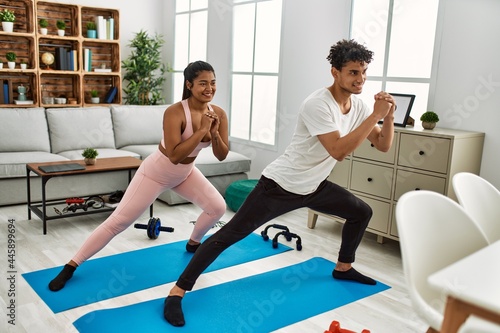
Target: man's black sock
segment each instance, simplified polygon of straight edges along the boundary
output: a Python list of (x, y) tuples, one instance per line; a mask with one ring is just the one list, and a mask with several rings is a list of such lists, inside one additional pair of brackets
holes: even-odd
[(74, 272), (77, 268), (67, 264), (66, 264), (61, 271), (49, 284), (49, 289), (52, 291), (57, 291), (62, 289), (65, 285), (68, 280), (72, 277)]
[(184, 326), (185, 322), (183, 313), (181, 305), (182, 297), (178, 296), (169, 296), (165, 299), (164, 306), (164, 317), (171, 325), (179, 327), (180, 326)]
[(348, 280), (356, 281), (362, 283), (362, 284), (375, 285), (376, 281), (373, 279), (362, 274), (358, 272), (353, 268), (351, 267), (350, 269), (344, 272), (335, 270), (333, 270), (332, 275), (335, 279)]

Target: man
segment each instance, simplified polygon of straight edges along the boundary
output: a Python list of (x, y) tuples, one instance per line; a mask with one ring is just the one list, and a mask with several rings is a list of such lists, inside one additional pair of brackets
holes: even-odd
[[(342, 232), (342, 240), (337, 263), (332, 273), (334, 279), (352, 280), (365, 284), (376, 284), (376, 281), (356, 271), (352, 266), (357, 248), (372, 215), (372, 210), (368, 205), (345, 189), (326, 180), (336, 162), (341, 161), (367, 139), (379, 150), (385, 152), (391, 147), (394, 131), (393, 116), (396, 106), (393, 97), (385, 92), (376, 93), (373, 111), (355, 95), (360, 94), (366, 79), (366, 71), (373, 57), (373, 53), (353, 40), (343, 40), (332, 46), (327, 59), (331, 65), (331, 71), (334, 81), (330, 87), (319, 89), (306, 98), (300, 109), (297, 125), (291, 142), (283, 154), (265, 168), (258, 183), (234, 216), (226, 225), (204, 242), (194, 256), (165, 300), (164, 317), (172, 326), (181, 326), (185, 324), (181, 301), (186, 291), (192, 290), (197, 278), (224, 250), (273, 218), (298, 208), (307, 207), (317, 211), (343, 217), (345, 221)], [(377, 122), (384, 119), (384, 125), (381, 129)]]

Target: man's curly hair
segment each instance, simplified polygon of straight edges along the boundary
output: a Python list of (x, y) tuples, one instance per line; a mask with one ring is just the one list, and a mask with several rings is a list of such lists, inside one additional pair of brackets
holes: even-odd
[(349, 61), (359, 62), (363, 62), (369, 64), (373, 59), (373, 52), (369, 50), (364, 46), (360, 44), (353, 40), (345, 40), (345, 39), (338, 42), (330, 48), (330, 53), (326, 59), (330, 62), (331, 66), (339, 70)]

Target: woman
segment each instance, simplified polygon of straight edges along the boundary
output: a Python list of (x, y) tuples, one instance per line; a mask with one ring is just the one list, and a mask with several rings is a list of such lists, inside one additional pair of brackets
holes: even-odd
[(182, 101), (169, 106), (164, 113), (163, 124), (163, 137), (158, 147), (159, 149), (144, 160), (128, 187), (118, 207), (90, 236), (72, 259), (49, 284), (49, 290), (59, 291), (73, 275), (76, 268), (103, 248), (115, 236), (124, 230), (143, 214), (159, 195), (167, 189), (171, 189), (201, 208), (203, 211), (198, 218), (186, 247), (187, 252), (195, 252), (205, 234), (220, 218), (225, 213), (226, 205), (222, 196), (193, 164), (200, 150), (211, 145), (214, 155), (220, 160), (224, 160), (228, 153), (228, 121), (224, 110), (217, 106), (210, 104), (216, 91), (216, 82), (214, 69), (209, 63), (198, 61), (188, 65), (184, 72), (185, 80)]

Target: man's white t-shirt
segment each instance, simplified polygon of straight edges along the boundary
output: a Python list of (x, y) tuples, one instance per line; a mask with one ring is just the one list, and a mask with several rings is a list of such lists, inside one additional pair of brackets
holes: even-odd
[(367, 105), (355, 95), (351, 95), (351, 108), (348, 114), (343, 115), (331, 92), (326, 88), (321, 88), (308, 96), (300, 107), (296, 129), (290, 144), (283, 154), (265, 168), (262, 174), (278, 183), (281, 187), (290, 192), (302, 195), (310, 194), (316, 190), (320, 183), (328, 177), (336, 162), (329, 154), (320, 142), (317, 136), (339, 130), (341, 138), (359, 126), (371, 113)]

